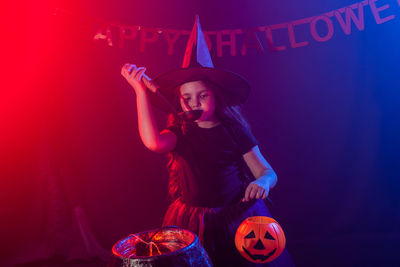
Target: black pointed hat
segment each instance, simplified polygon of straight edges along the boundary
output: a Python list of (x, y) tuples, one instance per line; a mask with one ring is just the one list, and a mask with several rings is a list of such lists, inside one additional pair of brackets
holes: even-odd
[[(179, 103), (174, 98), (174, 89), (187, 82), (202, 80), (207, 80), (217, 85), (224, 97), (225, 101), (228, 105), (238, 105), (244, 103), (248, 97), (250, 92), (250, 87), (247, 81), (241, 75), (226, 70), (214, 68), (208, 47), (201, 28), (198, 15), (196, 15), (196, 19), (190, 36), (187, 44), (182, 67), (163, 74), (155, 78), (154, 81), (157, 84), (159, 92), (171, 103), (176, 107)], [(164, 111), (171, 112), (171, 107), (162, 99), (154, 94), (152, 94), (151, 99), (152, 104)]]

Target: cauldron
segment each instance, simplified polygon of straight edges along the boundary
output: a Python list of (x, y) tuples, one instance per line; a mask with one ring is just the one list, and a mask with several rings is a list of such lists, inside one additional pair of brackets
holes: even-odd
[(193, 232), (173, 226), (168, 226), (162, 228), (129, 235), (115, 243), (112, 249), (112, 254), (108, 263), (108, 267), (163, 267), (176, 266), (181, 267), (185, 266), (202, 267), (207, 267), (212, 266), (211, 260), (199, 241), (198, 237)]

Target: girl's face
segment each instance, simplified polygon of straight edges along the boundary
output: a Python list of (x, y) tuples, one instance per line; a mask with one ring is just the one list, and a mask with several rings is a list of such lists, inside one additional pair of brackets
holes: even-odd
[(183, 111), (196, 110), (200, 109), (204, 111), (201, 116), (197, 121), (214, 121), (215, 119), (214, 113), (215, 109), (215, 97), (213, 91), (206, 86), (208, 85), (201, 81), (194, 81), (192, 82), (187, 82), (180, 86), (180, 103)]

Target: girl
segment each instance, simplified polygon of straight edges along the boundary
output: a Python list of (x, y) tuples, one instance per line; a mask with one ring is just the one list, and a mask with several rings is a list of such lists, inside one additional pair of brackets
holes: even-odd
[[(232, 95), (241, 95), (228, 90), (213, 82), (211, 75), (205, 74), (183, 78), (179, 85), (169, 90), (171, 100), (178, 111), (202, 110), (201, 117), (194, 121), (187, 121), (176, 113), (170, 113), (168, 126), (160, 132), (153, 116), (151, 105), (152, 93), (146, 90), (154, 87), (145, 76), (145, 68), (126, 63), (120, 72), (135, 90), (137, 101), (139, 132), (144, 145), (154, 152), (169, 153), (168, 169), (170, 174), (169, 193), (173, 202), (169, 207), (164, 218), (163, 225), (175, 225), (192, 231), (197, 234), (215, 266), (257, 266), (241, 257), (234, 244), (234, 236), (237, 228), (244, 219), (251, 216), (271, 216), (263, 200), (267, 198), (270, 190), (277, 182), (276, 174), (260, 152), (257, 141), (252, 134), (247, 123), (233, 100)], [(278, 258), (271, 262), (268, 266), (292, 266), (289, 256), (285, 250)]]

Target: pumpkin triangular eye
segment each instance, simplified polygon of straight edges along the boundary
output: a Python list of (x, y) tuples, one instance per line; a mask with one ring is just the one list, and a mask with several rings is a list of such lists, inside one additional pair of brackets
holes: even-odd
[(255, 234), (253, 230), (248, 234), (243, 238), (255, 238)]
[(267, 231), (265, 234), (264, 238), (266, 239), (275, 240), (275, 238)]

